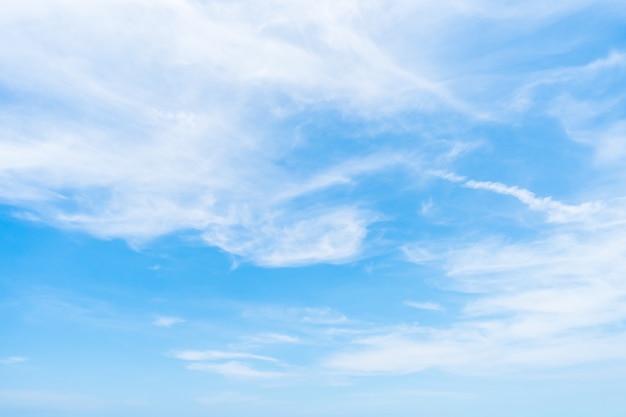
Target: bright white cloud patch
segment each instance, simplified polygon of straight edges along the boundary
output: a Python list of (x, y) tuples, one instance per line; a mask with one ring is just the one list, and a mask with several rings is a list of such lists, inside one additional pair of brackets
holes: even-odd
[[(40, 103), (56, 101), (58, 110), (50, 111), (46, 104), (30, 106), (25, 113), (5, 107), (0, 135), (2, 180), (0, 195), (5, 201), (29, 209), (47, 221), (65, 227), (82, 229), (104, 238), (121, 237), (135, 243), (180, 230), (197, 230), (207, 243), (268, 266), (347, 261), (358, 255), (372, 217), (353, 205), (325, 204), (317, 210), (291, 211), (291, 202), (282, 197), (284, 189), (299, 188), (308, 178), (276, 164), (293, 145), (295, 139), (274, 129), (307, 102), (343, 102), (369, 106), (405, 90), (417, 89), (427, 95), (444, 96), (437, 87), (395, 65), (353, 21), (360, 5), (334, 8), (331, 16), (322, 12), (326, 6), (307, 3), (255, 5), (157, 1), (157, 2), (92, 2), (88, 7), (78, 2), (42, 2), (24, 7), (12, 7), (4, 11), (2, 33), (15, 41), (2, 47), (4, 81), (17, 91), (37, 97)], [(344, 70), (351, 67), (365, 71), (359, 78)], [(33, 32), (22, 30), (25, 21), (41, 29)], [(298, 33), (306, 26), (308, 33)]]

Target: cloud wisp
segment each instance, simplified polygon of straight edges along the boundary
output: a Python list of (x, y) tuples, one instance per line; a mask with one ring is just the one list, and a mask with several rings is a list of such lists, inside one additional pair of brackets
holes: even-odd
[(29, 360), (30, 359), (22, 356), (10, 356), (12, 357), (8, 357), (0, 359), (0, 364), (7, 365), (13, 365), (21, 363), (23, 363)]
[(281, 372), (255, 369), (248, 365), (240, 362), (232, 361), (216, 364), (210, 363), (193, 363), (186, 366), (187, 369), (195, 371), (205, 371), (219, 374), (228, 377), (251, 379), (273, 379), (286, 377), (287, 373)]
[(153, 322), (152, 322), (154, 326), (161, 327), (171, 327), (177, 324), (183, 323), (187, 321), (179, 317), (169, 316), (156, 316)]
[(420, 302), (412, 301), (408, 300), (410, 301), (404, 301), (404, 305), (414, 308), (422, 310), (441, 311), (445, 310), (442, 306), (436, 303), (430, 302)]
[(199, 351), (188, 350), (175, 352), (170, 355), (173, 357), (190, 363), (185, 365), (186, 368), (193, 371), (202, 371), (215, 373), (226, 377), (250, 379), (272, 379), (286, 377), (288, 373), (274, 369), (260, 369), (252, 366), (241, 360), (260, 362), (274, 367), (281, 364), (276, 358), (244, 352), (220, 351), (213, 350)]
[(210, 350), (202, 351), (197, 351), (188, 350), (175, 352), (171, 355), (178, 359), (189, 361), (219, 360), (224, 359), (249, 359), (272, 362), (277, 362), (277, 359), (269, 357), (242, 352), (230, 352)]

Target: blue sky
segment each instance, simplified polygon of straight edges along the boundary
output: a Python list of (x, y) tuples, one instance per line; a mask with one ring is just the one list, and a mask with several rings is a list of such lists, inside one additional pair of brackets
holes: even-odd
[(619, 416), (626, 407), (626, 104), (626, 14), (622, 1), (372, 1), (63, 0), (31, 1), (0, 5), (0, 414), (8, 416), (402, 416)]

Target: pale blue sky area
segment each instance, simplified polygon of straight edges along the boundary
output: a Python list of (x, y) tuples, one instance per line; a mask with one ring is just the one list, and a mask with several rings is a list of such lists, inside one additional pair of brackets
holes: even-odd
[(626, 407), (626, 31), (624, 1), (373, 1), (33, 0), (0, 6), (0, 415), (10, 417), (323, 416), (618, 417)]

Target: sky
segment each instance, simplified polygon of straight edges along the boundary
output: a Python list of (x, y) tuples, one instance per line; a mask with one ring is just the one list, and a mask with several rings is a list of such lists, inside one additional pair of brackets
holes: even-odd
[(622, 416), (626, 405), (626, 11), (622, 0), (461, 0), (261, 0), (31, 0), (15, 2), (0, 1), (0, 414), (9, 417), (93, 417), (408, 416)]

